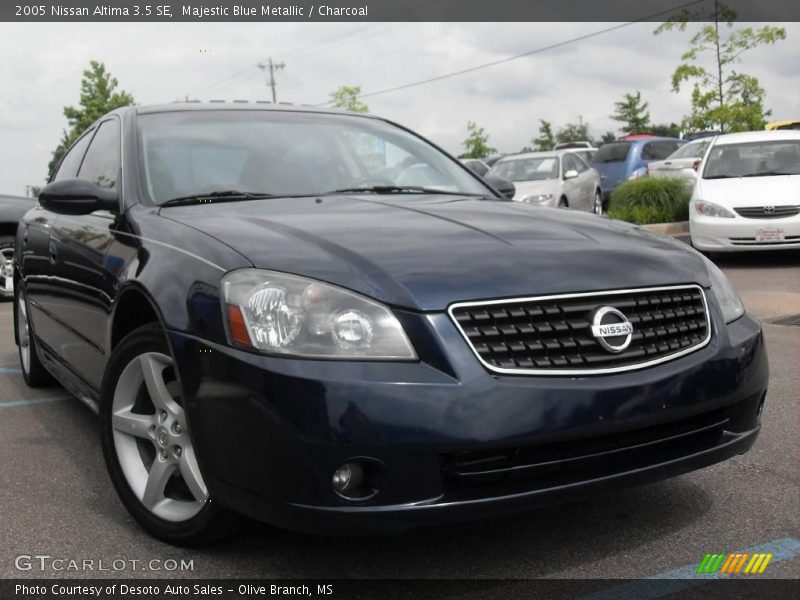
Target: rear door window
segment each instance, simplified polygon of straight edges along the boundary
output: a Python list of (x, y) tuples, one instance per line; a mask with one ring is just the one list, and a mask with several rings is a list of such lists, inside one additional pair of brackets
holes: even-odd
[(675, 152), (681, 144), (677, 141), (655, 141), (644, 144), (642, 151), (642, 160), (661, 160), (665, 159)]
[(627, 158), (631, 145), (629, 142), (612, 142), (601, 146), (593, 158), (593, 163), (607, 163), (624, 162)]

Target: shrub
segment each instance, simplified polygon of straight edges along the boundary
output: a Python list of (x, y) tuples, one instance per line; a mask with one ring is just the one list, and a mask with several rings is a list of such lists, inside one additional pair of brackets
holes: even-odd
[(688, 220), (688, 207), (691, 194), (691, 187), (686, 181), (675, 178), (652, 178), (646, 177), (640, 179), (625, 181), (616, 188), (612, 194), (608, 209), (608, 213), (610, 217), (638, 224), (645, 224), (684, 221)]

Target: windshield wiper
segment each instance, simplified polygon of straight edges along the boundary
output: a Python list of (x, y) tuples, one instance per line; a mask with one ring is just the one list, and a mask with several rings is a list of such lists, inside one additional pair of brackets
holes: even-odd
[(277, 197), (273, 194), (257, 192), (252, 192), (236, 190), (220, 190), (189, 195), (170, 199), (160, 204), (160, 206), (175, 206), (205, 203), (210, 203), (218, 201), (229, 201), (270, 198)]
[(336, 189), (323, 194), (328, 195), (344, 193), (360, 193), (391, 194), (395, 193), (402, 194), (436, 194), (447, 195), (470, 196), (485, 196), (488, 194), (478, 194), (444, 190), (419, 186), (376, 185), (376, 186), (355, 187)]
[(798, 173), (778, 172), (772, 171), (761, 172), (753, 173), (742, 175), (742, 177), (751, 177), (772, 176), (794, 175)]

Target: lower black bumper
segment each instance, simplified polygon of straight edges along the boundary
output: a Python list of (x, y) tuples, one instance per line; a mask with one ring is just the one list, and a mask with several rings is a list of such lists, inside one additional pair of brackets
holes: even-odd
[[(444, 315), (424, 317), (433, 335), (448, 350), (446, 362), (430, 358), (417, 363), (342, 363), (269, 358), (207, 343), (173, 331), (170, 338), (186, 392), (188, 414), (199, 463), (215, 501), (254, 518), (292, 529), (318, 533), (397, 532), (424, 525), (472, 519), (534, 508), (683, 474), (746, 452), (757, 438), (768, 379), (768, 367), (760, 325), (748, 315), (714, 333), (706, 348), (656, 367), (611, 375), (573, 378), (496, 376), (485, 371)], [(378, 493), (367, 501), (341, 499), (332, 489), (331, 475), (342, 463), (367, 456), (380, 466)]]

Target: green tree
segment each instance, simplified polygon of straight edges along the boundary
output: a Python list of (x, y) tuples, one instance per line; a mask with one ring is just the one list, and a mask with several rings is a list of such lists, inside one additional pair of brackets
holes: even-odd
[(580, 118), (578, 123), (569, 123), (559, 130), (556, 136), (556, 141), (559, 143), (565, 143), (579, 141), (589, 141), (590, 139), (588, 123), (583, 122), (582, 118)]
[(616, 141), (618, 136), (613, 132), (609, 131), (604, 133), (601, 137), (595, 144), (597, 146), (607, 143), (610, 143)]
[(102, 62), (91, 60), (90, 68), (84, 71), (81, 83), (80, 103), (78, 107), (70, 106), (65, 106), (63, 111), (68, 121), (69, 128), (63, 131), (62, 140), (52, 154), (52, 158), (48, 166), (48, 172), (51, 173), (63, 155), (72, 143), (95, 121), (108, 112), (117, 108), (134, 104), (134, 97), (126, 91), (115, 91), (118, 85), (117, 79), (111, 76)]
[(497, 153), (496, 149), (488, 145), (489, 136), (485, 132), (483, 128), (479, 127), (476, 123), (469, 121), (467, 124), (468, 136), (463, 145), (466, 151), (462, 156), (464, 158), (482, 158)]
[(352, 112), (363, 113), (368, 112), (368, 106), (357, 98), (361, 93), (361, 86), (341, 86), (330, 93), (330, 101), (334, 109), (335, 108)]
[(625, 133), (641, 133), (646, 132), (650, 124), (650, 114), (647, 110), (648, 106), (648, 102), (642, 102), (640, 92), (636, 90), (635, 94), (625, 93), (622, 101), (615, 102), (615, 112), (610, 118), (622, 123), (621, 130)]
[(653, 33), (657, 34), (677, 29), (684, 32), (690, 21), (706, 21), (691, 39), (689, 48), (681, 57), (681, 62), (672, 75), (672, 90), (678, 92), (684, 83), (692, 82), (691, 113), (684, 118), (683, 127), (690, 130), (720, 129), (721, 133), (763, 128), (766, 117), (772, 113), (764, 107), (765, 94), (756, 77), (739, 72), (734, 69), (742, 54), (758, 46), (773, 44), (787, 36), (783, 27), (766, 26), (756, 29), (749, 27), (734, 29), (733, 25), (738, 14), (719, 0), (715, 0), (713, 13), (692, 13), (684, 10), (678, 17), (661, 24)]
[(675, 138), (680, 137), (681, 131), (681, 126), (678, 124), (673, 122), (668, 124), (664, 123), (660, 124), (654, 124), (649, 127), (649, 133), (659, 136), (668, 137), (673, 137)]
[(548, 151), (552, 150), (556, 142), (553, 132), (551, 123), (547, 121), (540, 119), (539, 133), (539, 137), (533, 139), (532, 142), (535, 146), (536, 150), (541, 151)]

